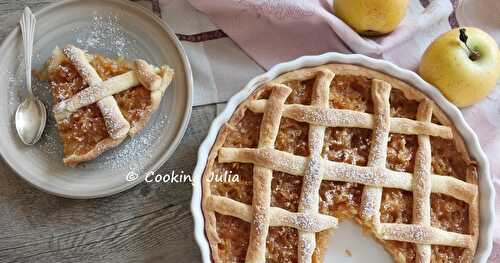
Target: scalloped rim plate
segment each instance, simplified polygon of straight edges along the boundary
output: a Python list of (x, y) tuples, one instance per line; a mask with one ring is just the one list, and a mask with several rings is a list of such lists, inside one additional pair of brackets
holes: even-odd
[(199, 148), (197, 165), (193, 173), (193, 183), (194, 183), (191, 208), (194, 219), (195, 237), (201, 251), (203, 262), (211, 262), (210, 247), (205, 234), (203, 213), (201, 207), (202, 188), (201, 190), (201, 178), (207, 162), (208, 155), (223, 124), (228, 121), (239, 104), (243, 101), (260, 85), (275, 78), (284, 73), (306, 67), (311, 67), (331, 63), (353, 64), (367, 67), (388, 74), (408, 83), (419, 89), (435, 101), (454, 123), (457, 129), (463, 137), (471, 155), (478, 163), (480, 195), (480, 237), (474, 261), (482, 263), (487, 261), (492, 249), (493, 234), (495, 218), (494, 202), (495, 198), (495, 191), (490, 177), (488, 160), (479, 143), (477, 136), (465, 121), (459, 109), (453, 105), (434, 87), (419, 77), (416, 73), (401, 68), (389, 62), (357, 54), (343, 54), (331, 52), (316, 56), (304, 56), (288, 62), (276, 65), (267, 72), (254, 78), (239, 92), (230, 99), (225, 109), (213, 122), (207, 136)]

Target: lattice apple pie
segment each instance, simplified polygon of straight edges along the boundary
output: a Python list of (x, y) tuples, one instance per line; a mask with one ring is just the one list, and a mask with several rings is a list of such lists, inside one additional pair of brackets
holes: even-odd
[[(474, 255), (479, 233), (477, 176), (475, 163), (470, 158), (463, 141), (445, 114), (426, 96), (404, 82), (384, 74), (358, 66), (341, 64), (330, 64), (289, 72), (263, 85), (239, 106), (231, 118), (220, 131), (210, 154), (203, 181), (203, 207), (206, 231), (214, 262), (322, 262), (327, 242), (340, 220), (351, 219), (358, 223), (387, 249), (396, 262), (471, 262)], [(239, 182), (225, 182), (208, 180), (210, 174), (239, 174)]]
[(64, 147), (64, 164), (71, 166), (94, 159), (105, 151), (117, 146), (128, 136), (133, 136), (142, 130), (154, 111), (158, 108), (165, 90), (171, 82), (174, 71), (167, 66), (153, 67), (143, 60), (128, 61), (123, 59), (113, 60), (100, 55), (91, 55), (72, 45), (69, 45), (62, 50), (56, 48), (48, 62), (48, 77), (53, 97), (54, 107), (53, 112)]

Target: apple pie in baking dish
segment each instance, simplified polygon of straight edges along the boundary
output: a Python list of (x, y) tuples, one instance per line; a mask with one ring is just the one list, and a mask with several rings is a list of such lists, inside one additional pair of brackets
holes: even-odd
[[(433, 101), (412, 86), (388, 75), (359, 66), (342, 64), (328, 64), (289, 72), (261, 86), (237, 108), (229, 121), (221, 129), (209, 156), (203, 177), (203, 207), (206, 234), (211, 247), (212, 257), (215, 262), (322, 262), (327, 242), (340, 220), (354, 220), (386, 248), (396, 262), (472, 262), (479, 234), (477, 173), (475, 163), (470, 157), (462, 139), (449, 119)], [(239, 174), (239, 182), (225, 182), (209, 180), (211, 174)]]
[(173, 77), (173, 70), (167, 66), (154, 67), (143, 60), (128, 61), (123, 59), (113, 60), (100, 55), (91, 55), (72, 45), (69, 45), (62, 50), (56, 48), (48, 62), (48, 77), (53, 97), (54, 106), (53, 111), (64, 148), (64, 164), (71, 166), (94, 159), (105, 151), (117, 146), (128, 136), (133, 136), (142, 130), (154, 111), (158, 108), (163, 95)]

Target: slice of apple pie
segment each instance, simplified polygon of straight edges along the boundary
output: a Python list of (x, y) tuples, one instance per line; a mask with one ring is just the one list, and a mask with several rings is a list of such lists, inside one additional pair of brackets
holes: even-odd
[(100, 55), (89, 54), (74, 46), (68, 45), (63, 50), (55, 48), (51, 57), (48, 62), (48, 77), (54, 103), (53, 112), (64, 148), (64, 163), (69, 166), (74, 166), (82, 162), (92, 160), (104, 152), (118, 145), (128, 136), (134, 136), (142, 130), (154, 111), (158, 108), (164, 93), (173, 78), (173, 70), (166, 65), (155, 67), (140, 59), (132, 61), (121, 59), (114, 60)]

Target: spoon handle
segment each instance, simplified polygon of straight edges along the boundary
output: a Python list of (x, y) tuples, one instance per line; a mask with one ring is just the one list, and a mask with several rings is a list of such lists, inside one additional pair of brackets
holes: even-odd
[(26, 7), (23, 14), (20, 22), (21, 30), (23, 38), (23, 43), (25, 56), (24, 57), (25, 61), (26, 77), (26, 83), (29, 93), (29, 95), (33, 96), (31, 81), (32, 59), (33, 44), (35, 29), (36, 19), (29, 8), (30, 7)]

